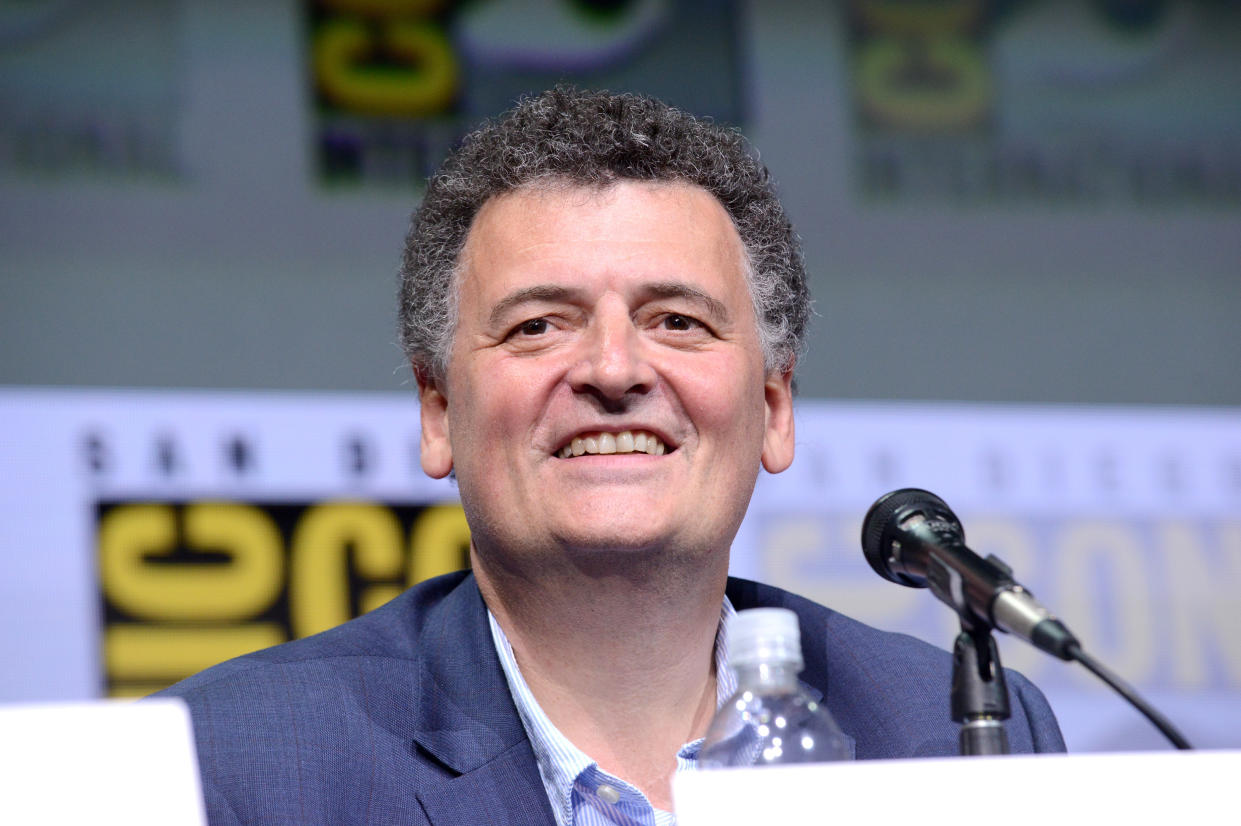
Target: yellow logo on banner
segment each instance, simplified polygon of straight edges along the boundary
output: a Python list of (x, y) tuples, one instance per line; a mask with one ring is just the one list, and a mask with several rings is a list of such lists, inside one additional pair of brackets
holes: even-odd
[(331, 628), (392, 599), (410, 585), (468, 565), (469, 531), (460, 505), (398, 505), (364, 501), (329, 501), (316, 503), (195, 501), (178, 503), (124, 502), (99, 505), (98, 552), (104, 619), (104, 667), (109, 695), (132, 696), (149, 693), (225, 659)]

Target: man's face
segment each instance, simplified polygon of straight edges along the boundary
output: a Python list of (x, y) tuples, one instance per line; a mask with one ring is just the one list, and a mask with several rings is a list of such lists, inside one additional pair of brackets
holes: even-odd
[(445, 380), (422, 386), (422, 467), (435, 478), (455, 470), (476, 549), (483, 558), (528, 559), (569, 548), (605, 552), (662, 549), (726, 554), (751, 497), (760, 462), (775, 473), (792, 460), (793, 430), (789, 374), (766, 374), (744, 270), (741, 241), (719, 201), (700, 187), (667, 183), (623, 182), (603, 191), (568, 186), (518, 191), (494, 198), (479, 211), (463, 251), (458, 323)]

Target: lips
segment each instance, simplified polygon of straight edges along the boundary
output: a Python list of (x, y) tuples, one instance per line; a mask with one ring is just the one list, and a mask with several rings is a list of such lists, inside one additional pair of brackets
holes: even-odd
[(560, 458), (569, 458), (585, 455), (643, 453), (650, 455), (662, 455), (667, 452), (667, 446), (659, 437), (649, 431), (637, 430), (627, 430), (616, 433), (602, 431), (581, 433), (554, 453)]

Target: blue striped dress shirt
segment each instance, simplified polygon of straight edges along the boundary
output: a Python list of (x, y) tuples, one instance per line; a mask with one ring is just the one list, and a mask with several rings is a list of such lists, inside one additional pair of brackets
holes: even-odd
[[(638, 788), (602, 770), (598, 764), (566, 738), (549, 720), (530, 691), (521, 673), (509, 642), (493, 615), (488, 611), (491, 633), (512, 696), (535, 754), (540, 773), (558, 826), (676, 826), (675, 814), (655, 808)], [(716, 638), (715, 653), (717, 708), (736, 691), (736, 679), (729, 668), (723, 627), (736, 610), (725, 597)], [(702, 738), (682, 745), (676, 756), (676, 772), (697, 769), (697, 754), (702, 743)]]

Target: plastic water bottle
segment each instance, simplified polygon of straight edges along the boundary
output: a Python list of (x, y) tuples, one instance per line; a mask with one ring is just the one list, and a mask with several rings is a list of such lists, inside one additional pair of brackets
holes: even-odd
[(851, 759), (849, 744), (828, 711), (802, 688), (796, 677), (804, 667), (797, 614), (784, 608), (758, 608), (737, 612), (725, 629), (729, 662), (737, 677), (737, 692), (722, 705), (711, 723), (699, 755), (700, 768), (741, 767), (846, 760)]

